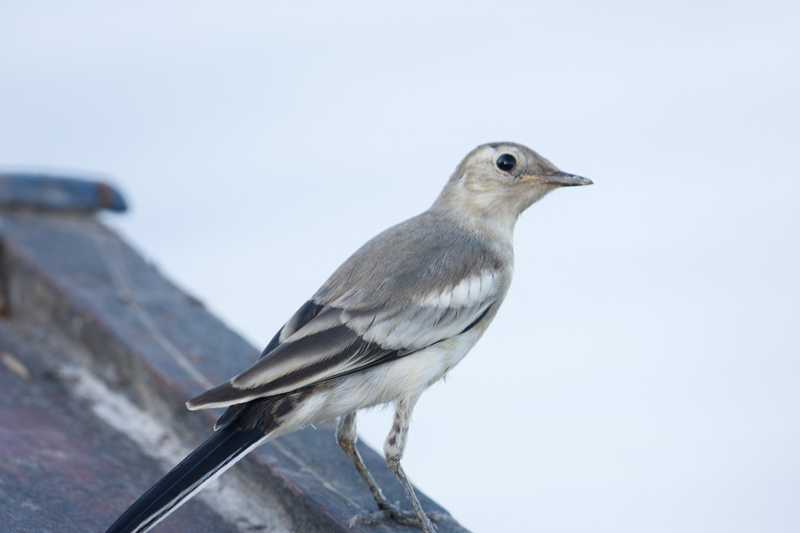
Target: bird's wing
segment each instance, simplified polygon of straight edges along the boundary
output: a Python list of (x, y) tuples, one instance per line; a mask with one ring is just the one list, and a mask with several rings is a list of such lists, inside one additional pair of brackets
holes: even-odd
[[(308, 385), (349, 374), (396, 359), (460, 334), (472, 328), (485, 316), (496, 301), (497, 289), (494, 272), (488, 271), (465, 278), (456, 285), (400, 305), (363, 309), (341, 306), (336, 302), (325, 307), (309, 302), (296, 313), (278, 335), (277, 346), (265, 354), (251, 367), (231, 380), (200, 395), (189, 403), (192, 409), (230, 406), (263, 397), (289, 392)], [(293, 333), (291, 324), (316, 309), (317, 313)]]
[(460, 334), (473, 327), (503, 298), (509, 282), (509, 274), (501, 268), (496, 256), (486, 244), (424, 214), (390, 229), (371, 240), (346, 261), (323, 286), (285, 325), (255, 364), (229, 381), (202, 394), (187, 403), (190, 409), (230, 406), (263, 397), (289, 392), (305, 386), (349, 374), (396, 359)]

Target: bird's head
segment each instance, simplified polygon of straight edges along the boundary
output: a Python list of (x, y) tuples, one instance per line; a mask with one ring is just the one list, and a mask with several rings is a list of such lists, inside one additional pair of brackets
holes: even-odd
[(549, 161), (534, 151), (522, 145), (508, 142), (482, 144), (469, 153), (458, 166), (434, 206), (457, 211), (468, 216), (476, 216), (484, 218), (509, 219), (513, 222), (522, 212), (549, 192), (561, 187), (593, 184), (591, 180), (562, 172)]

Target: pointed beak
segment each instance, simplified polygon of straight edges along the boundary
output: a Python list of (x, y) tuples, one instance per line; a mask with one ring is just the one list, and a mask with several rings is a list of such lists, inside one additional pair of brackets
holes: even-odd
[(542, 176), (543, 183), (561, 186), (575, 186), (590, 185), (594, 183), (590, 180), (583, 177), (561, 172)]

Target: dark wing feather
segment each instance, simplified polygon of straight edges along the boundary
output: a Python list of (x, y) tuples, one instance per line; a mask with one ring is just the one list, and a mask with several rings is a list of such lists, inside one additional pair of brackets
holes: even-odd
[[(260, 359), (266, 356), (282, 343), (285, 339), (295, 333), (318, 315), (323, 306), (315, 303), (310, 300), (303, 304), (300, 308), (274, 336), (261, 353)], [(244, 408), (245, 404), (239, 403), (230, 406), (216, 422), (214, 428), (217, 430), (225, 426), (238, 417)]]

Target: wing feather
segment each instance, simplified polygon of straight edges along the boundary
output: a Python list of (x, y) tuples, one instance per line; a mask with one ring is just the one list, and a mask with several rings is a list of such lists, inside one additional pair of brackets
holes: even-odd
[[(279, 394), (349, 374), (402, 357), (467, 331), (487, 316), (488, 310), (504, 298), (511, 272), (504, 271), (487, 245), (464, 234), (447, 237), (459, 241), (460, 246), (445, 246), (419, 221), (409, 225), (412, 220), (389, 230), (371, 241), (344, 263), (312, 299), (299, 309), (278, 333), (255, 364), (231, 380), (200, 395), (186, 404), (192, 409), (235, 405), (259, 398)], [(413, 241), (413, 246), (402, 247), (402, 241)], [(376, 278), (377, 272), (385, 272), (384, 279)], [(390, 254), (388, 249), (399, 250)]]
[[(457, 335), (472, 328), (495, 302), (489, 290), (484, 298), (469, 298), (462, 295), (455, 299), (444, 296), (437, 301), (423, 300), (426, 304), (408, 303), (401, 308), (384, 308), (367, 311), (351, 311), (330, 307), (324, 309), (307, 323), (262, 357), (252, 366), (226, 383), (201, 394), (190, 402), (190, 408), (221, 407), (245, 402), (257, 398), (289, 392), (298, 388), (345, 375), (404, 356)], [(452, 289), (458, 292), (470, 287), (469, 280)], [(451, 306), (442, 306), (440, 302), (448, 300)], [(454, 302), (462, 305), (452, 308)]]

